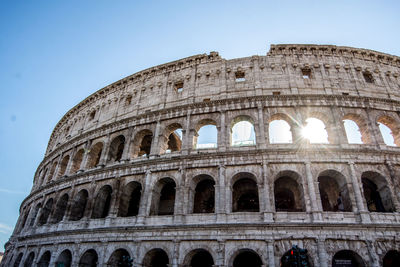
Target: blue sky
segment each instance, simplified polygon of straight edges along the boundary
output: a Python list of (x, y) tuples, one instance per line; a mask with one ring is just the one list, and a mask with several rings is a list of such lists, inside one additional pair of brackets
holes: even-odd
[(33, 176), (44, 154), (51, 131), (61, 117), (71, 108), (93, 92), (119, 79), (148, 67), (196, 54), (217, 51), (225, 58), (231, 58), (255, 55), (265, 55), (271, 43), (301, 43), (332, 44), (368, 48), (400, 56), (400, 1), (305, 1), (117, 1), (12, 1), (2, 0), (0, 4), (0, 168), (0, 251), (10, 235), (18, 216), (18, 210), (21, 202), (30, 192)]

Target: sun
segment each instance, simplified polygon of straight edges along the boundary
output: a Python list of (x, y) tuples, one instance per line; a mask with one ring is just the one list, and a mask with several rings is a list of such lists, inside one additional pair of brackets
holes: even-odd
[(328, 137), (327, 132), (326, 132), (324, 123), (320, 120), (315, 118), (308, 118), (306, 121), (307, 125), (302, 128), (301, 133), (302, 137), (309, 140), (310, 143), (329, 143), (328, 141)]

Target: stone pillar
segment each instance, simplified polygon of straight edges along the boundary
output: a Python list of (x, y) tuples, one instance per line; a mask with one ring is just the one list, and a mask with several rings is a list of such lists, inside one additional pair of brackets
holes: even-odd
[(122, 194), (120, 191), (121, 189), (121, 183), (120, 178), (118, 175), (113, 181), (113, 189), (111, 197), (109, 214), (108, 214), (107, 218), (108, 217), (114, 218), (117, 217), (117, 213), (119, 208), (119, 204), (120, 198)]
[(150, 155), (148, 156), (153, 157), (159, 155), (159, 145), (160, 131), (161, 125), (160, 120), (157, 120), (157, 122), (155, 130), (152, 141)]
[(315, 221), (321, 221), (322, 219), (322, 217), (321, 210), (318, 209), (316, 193), (314, 184), (314, 180), (312, 176), (311, 168), (311, 164), (308, 160), (305, 164), (306, 173), (307, 183), (309, 194), (310, 199), (311, 203), (311, 210), (314, 222)]
[(149, 214), (151, 202), (152, 193), (152, 189), (150, 188), (151, 184), (151, 171), (147, 169), (145, 176), (145, 182), (143, 194), (141, 194), (141, 198), (139, 208), (138, 214), (138, 218), (137, 220), (138, 224), (143, 224), (145, 216)]
[(60, 167), (60, 163), (62, 159), (63, 155), (63, 153), (61, 153), (58, 157), (57, 163), (54, 173), (53, 172), (52, 177), (49, 178), (49, 181), (56, 180), (58, 176), (58, 174)]
[(325, 240), (323, 239), (317, 239), (317, 249), (319, 261), (319, 266), (322, 267), (328, 267), (328, 259), (327, 254), (325, 248)]
[(264, 118), (263, 113), (263, 107), (262, 103), (259, 103), (257, 107), (258, 111), (258, 126), (259, 138), (256, 140), (257, 146), (261, 148), (261, 149), (265, 149), (266, 147), (266, 135)]
[(275, 262), (274, 247), (274, 241), (272, 240), (268, 240), (267, 243), (267, 250), (268, 262), (267, 266), (273, 267), (275, 266)]
[(376, 249), (372, 240), (366, 240), (367, 247), (371, 260), (371, 267), (379, 267), (379, 258), (377, 254), (376, 253)]
[[(62, 252), (60, 251), (59, 250), (58, 245), (53, 245), (54, 251), (52, 251), (49, 263), (48, 267), (49, 266), (56, 266), (56, 263), (58, 255)], [(37, 258), (37, 262), (41, 259)]]
[(229, 137), (231, 135), (229, 135), (226, 130), (225, 113), (226, 112), (222, 111), (220, 113), (220, 124), (218, 128), (217, 126), (218, 132), (218, 136), (217, 145), (219, 150), (222, 151), (226, 151), (229, 141), (227, 138), (227, 136), (229, 140)]
[(216, 200), (216, 205), (217, 221), (221, 222), (225, 221), (227, 211), (226, 202), (226, 196), (225, 173), (226, 169), (225, 165), (221, 164), (218, 167), (218, 171), (219, 175), (218, 177), (216, 195), (216, 199), (218, 198), (217, 202)]
[(110, 134), (108, 134), (104, 143), (101, 155), (98, 166), (104, 167), (106, 164), (108, 160), (108, 154), (110, 147)]
[(186, 119), (184, 128), (182, 131), (182, 137), (183, 141), (182, 148), (182, 153), (183, 155), (187, 155), (191, 149), (193, 140), (190, 140), (190, 133), (191, 123), (190, 125), (191, 115), (190, 111), (191, 110), (187, 111)]
[(69, 175), (73, 164), (73, 160), (77, 151), (77, 147), (75, 146), (73, 149), (72, 153), (70, 154), (70, 158), (67, 165), (64, 175), (65, 176)]
[(264, 221), (268, 221), (269, 222), (273, 221), (273, 213), (274, 209), (271, 202), (271, 192), (272, 192), (269, 180), (268, 173), (268, 166), (266, 161), (263, 161), (262, 167), (263, 183), (264, 184), (263, 189), (263, 195), (262, 200), (264, 203), (264, 210), (261, 211), (264, 212)]
[(80, 260), (79, 249), (79, 243), (75, 243), (72, 249), (72, 257), (71, 266), (78, 266)]
[(215, 265), (221, 267), (225, 267), (225, 240), (218, 240), (217, 258), (215, 262)]
[(130, 153), (131, 143), (133, 135), (134, 127), (130, 127), (128, 131), (124, 146), (123, 155), (122, 153), (121, 161), (126, 162), (128, 162), (130, 159)]
[(78, 171), (78, 173), (83, 171), (86, 167), (89, 155), (89, 153), (90, 147), (92, 142), (89, 140), (88, 140), (85, 145), (84, 148), (84, 152), (82, 161), (80, 165), (80, 167)]
[(174, 210), (174, 222), (177, 223), (181, 223), (182, 221), (183, 211), (184, 207), (183, 206), (184, 194), (187, 190), (186, 186), (184, 184), (185, 178), (184, 180), (185, 172), (184, 168), (180, 168), (178, 171), (178, 176), (177, 178), (180, 183), (176, 185), (175, 195)]
[(173, 253), (172, 262), (172, 266), (170, 267), (178, 267), (179, 251), (180, 242), (176, 240), (174, 240)]
[(354, 192), (358, 211), (360, 213), (361, 219), (364, 222), (370, 222), (370, 219), (369, 214), (366, 208), (364, 199), (361, 193), (361, 190), (362, 184), (360, 184), (358, 178), (357, 178), (354, 166), (354, 162), (349, 162), (350, 174)]

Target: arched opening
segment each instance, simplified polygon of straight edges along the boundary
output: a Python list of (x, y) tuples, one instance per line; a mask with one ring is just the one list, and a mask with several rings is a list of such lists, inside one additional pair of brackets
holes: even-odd
[(29, 226), (33, 226), (35, 222), (37, 216), (41, 207), (41, 203), (39, 203), (35, 208), (34, 210), (30, 221)]
[(56, 223), (60, 222), (63, 218), (65, 214), (69, 198), (68, 194), (65, 194), (57, 201), (53, 216), (52, 221), (52, 223)]
[(352, 121), (354, 120), (344, 119), (343, 122), (347, 138), (349, 144), (363, 144), (362, 137), (362, 133), (361, 135), (360, 129), (356, 122)]
[(160, 249), (153, 249), (146, 253), (146, 254), (144, 258), (143, 259), (142, 266), (145, 267), (168, 267), (169, 265), (169, 259), (167, 254), (164, 250)]
[(170, 178), (164, 178), (159, 180), (156, 185), (153, 191), (153, 200), (150, 215), (174, 215), (175, 195), (175, 189), (176, 185), (174, 181)]
[(25, 210), (24, 216), (22, 220), (18, 230), (17, 232), (19, 232), (24, 228), (28, 218), (29, 214), (31, 210), (30, 208), (29, 208)]
[[(300, 248), (296, 245), (295, 245), (283, 255), (280, 260), (280, 266), (284, 267), (301, 266), (311, 266), (309, 257), (307, 249), (304, 249)], [(298, 261), (301, 261), (300, 265), (296, 265)]]
[(128, 262), (130, 258), (130, 254), (124, 249), (117, 249), (117, 250), (113, 252), (109, 259), (107, 263), (107, 266), (113, 266), (111, 267), (118, 266), (129, 266), (125, 264), (128, 263)]
[(125, 144), (125, 138), (123, 135), (119, 135), (113, 139), (110, 145), (109, 153), (108, 158), (108, 162), (115, 162), (120, 161), (122, 157)]
[(253, 120), (249, 117), (245, 116), (239, 116), (232, 121), (231, 126), (231, 146), (245, 146), (254, 145), (256, 144), (256, 140), (254, 128), (254, 124)]
[(139, 207), (141, 196), (142, 187), (140, 183), (134, 181), (125, 186), (123, 192), (121, 196), (119, 208), (118, 212), (118, 216), (123, 217), (135, 216), (138, 215)]
[(51, 197), (46, 203), (42, 210), (38, 221), (38, 225), (43, 225), (47, 223), (49, 216), (52, 210), (53, 204), (53, 200)]
[(213, 213), (215, 210), (215, 187), (214, 189), (215, 183), (211, 176), (205, 175), (201, 175), (194, 178), (194, 180), (198, 180), (195, 190), (193, 206), (193, 213)]
[(132, 150), (131, 148), (132, 154), (132, 158), (141, 157), (147, 157), (150, 155), (152, 142), (153, 137), (153, 133), (149, 130), (146, 129), (141, 131), (137, 133), (132, 144)]
[(193, 147), (196, 149), (200, 149), (217, 148), (218, 132), (216, 127), (216, 123), (212, 120), (202, 120), (197, 126), (195, 130), (195, 134), (193, 138)]
[(40, 258), (39, 262), (37, 264), (38, 267), (48, 267), (50, 262), (51, 255), (50, 251), (46, 251)]
[(41, 178), (39, 185), (42, 185), (46, 183), (47, 174), (48, 172), (48, 168), (46, 168)]
[(56, 261), (56, 267), (71, 267), (72, 257), (72, 256), (71, 252), (67, 249), (66, 249), (59, 255)]
[(301, 186), (299, 185), (297, 181), (299, 178), (297, 174), (289, 171), (290, 172), (282, 172), (279, 177), (274, 183), (274, 189), (275, 207), (276, 211), (295, 212), (301, 212), (305, 210), (304, 205), (303, 191)]
[(24, 267), (32, 267), (33, 265), (33, 261), (35, 256), (34, 252), (31, 252), (25, 260), (24, 265)]
[(81, 150), (77, 151), (73, 159), (73, 161), (71, 171), (72, 174), (78, 172), (78, 169), (79, 171), (83, 159), (84, 153), (84, 149), (79, 149)]
[(306, 119), (306, 125), (302, 128), (301, 133), (303, 137), (303, 138), (307, 139), (310, 143), (318, 143), (325, 144), (329, 143), (328, 139), (328, 135), (324, 122), (316, 118), (311, 117)]
[(393, 212), (394, 208), (393, 204), (390, 190), (388, 186), (385, 178), (378, 173), (369, 171), (363, 173), (361, 178), (363, 187), (364, 195), (367, 205), (369, 211), (374, 212)]
[(233, 267), (261, 267), (262, 263), (263, 264), (261, 259), (259, 255), (255, 252), (251, 250), (243, 250), (235, 257), (233, 263)]
[(98, 256), (96, 251), (93, 249), (88, 249), (81, 257), (79, 263), (79, 267), (97, 267), (98, 260)]
[(391, 117), (387, 116), (382, 116), (377, 120), (381, 134), (386, 145), (391, 146), (399, 146), (400, 144), (400, 132), (398, 123)]
[(349, 196), (349, 192), (346, 181), (345, 177), (340, 173), (333, 170), (328, 170), (321, 173), (318, 178), (320, 196), (321, 198), (322, 207), (324, 211), (332, 211), (351, 212), (351, 201)]
[(184, 262), (185, 262), (184, 266), (197, 267), (211, 267), (214, 265), (214, 261), (212, 256), (211, 255), (207, 250), (201, 249), (197, 249), (192, 251), (186, 255)]
[(103, 143), (99, 142), (97, 143), (91, 147), (88, 158), (87, 164), (87, 168), (93, 168), (97, 166), (99, 164), (103, 148)]
[(232, 178), (237, 181), (232, 185), (232, 212), (259, 212), (259, 203), (258, 188), (254, 176), (248, 173), (239, 173)]
[(337, 252), (332, 259), (332, 267), (341, 267), (345, 266), (354, 267), (364, 267), (366, 266), (364, 262), (360, 256), (355, 252), (350, 250), (340, 250), (342, 251)]
[(60, 167), (57, 178), (59, 178), (66, 174), (66, 170), (70, 157), (68, 154), (67, 156), (65, 156), (62, 160), (60, 164)]
[(385, 255), (383, 259), (383, 267), (396, 267), (400, 266), (400, 253), (396, 250), (389, 250)]
[(95, 199), (94, 206), (93, 204), (93, 209), (91, 218), (106, 218), (109, 212), (111, 201), (112, 190), (111, 186), (107, 185), (104, 185), (99, 191)]
[(182, 127), (179, 123), (175, 123), (170, 125), (165, 129), (165, 130), (161, 138), (160, 154), (169, 153), (179, 151), (181, 151), (182, 147)]
[(47, 179), (48, 179), (47, 183), (49, 183), (52, 179), (54, 175), (57, 165), (57, 160), (58, 162), (57, 158), (53, 163), (51, 168)]
[(277, 119), (279, 120), (274, 120), (269, 123), (269, 140), (270, 144), (285, 143), (292, 143), (293, 141), (292, 133), (291, 131), (291, 127), (288, 122), (282, 119)]
[(18, 256), (15, 261), (13, 267), (19, 267), (20, 264), (23, 256), (23, 253), (19, 253)]
[(86, 209), (88, 194), (87, 190), (83, 189), (84, 190), (79, 191), (75, 198), (71, 208), (70, 216), (70, 220), (73, 221), (77, 221), (81, 219), (84, 215), (85, 209)]

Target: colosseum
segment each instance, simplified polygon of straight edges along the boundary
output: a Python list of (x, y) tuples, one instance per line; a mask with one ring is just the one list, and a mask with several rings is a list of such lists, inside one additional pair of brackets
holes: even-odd
[(329, 45), (272, 45), (266, 56), (253, 56), (228, 60), (221, 58), (217, 52), (193, 56), (147, 69), (122, 79), (92, 94), (65, 114), (53, 131), (43, 160), (35, 173), (32, 191), (21, 204), (19, 220), (8, 243), (1, 266), (107, 266), (184, 267), (337, 266), (400, 266), (400, 97), (400, 57), (370, 50)]

